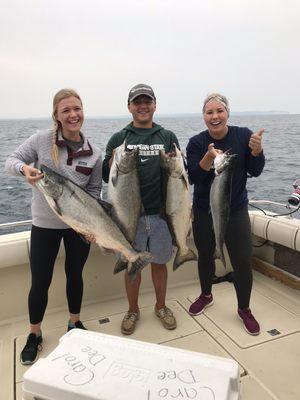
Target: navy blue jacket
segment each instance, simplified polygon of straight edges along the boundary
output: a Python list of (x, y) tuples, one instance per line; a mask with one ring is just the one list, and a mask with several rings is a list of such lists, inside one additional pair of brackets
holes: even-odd
[(247, 128), (233, 126), (229, 126), (227, 135), (223, 139), (219, 140), (212, 138), (207, 130), (200, 133), (192, 137), (189, 141), (187, 148), (187, 162), (190, 181), (194, 186), (193, 205), (205, 210), (209, 210), (209, 195), (212, 182), (214, 178), (214, 168), (207, 172), (200, 167), (199, 163), (207, 151), (209, 143), (214, 143), (214, 147), (223, 151), (230, 150), (230, 154), (237, 154), (238, 158), (233, 175), (231, 201), (231, 210), (237, 210), (248, 204), (247, 189), (246, 190), (247, 174), (256, 177), (260, 175), (264, 167), (265, 159), (263, 152), (259, 155), (255, 157), (251, 155), (251, 150), (248, 145), (252, 132)]

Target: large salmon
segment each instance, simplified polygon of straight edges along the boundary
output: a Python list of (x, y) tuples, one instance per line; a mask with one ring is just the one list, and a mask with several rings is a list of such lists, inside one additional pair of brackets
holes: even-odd
[[(112, 216), (127, 239), (132, 245), (135, 239), (138, 220), (140, 216), (142, 207), (137, 167), (138, 159), (138, 149), (126, 150), (125, 142), (115, 149), (113, 161), (110, 170), (108, 189), (108, 200), (112, 205)], [(121, 260), (116, 265), (114, 272), (115, 273), (127, 268), (127, 263)]]
[(165, 212), (168, 224), (168, 226), (174, 242), (178, 249), (173, 264), (173, 270), (175, 270), (186, 261), (197, 260), (197, 256), (187, 245), (187, 237), (191, 227), (191, 221), (192, 205), (187, 174), (184, 165), (182, 154), (175, 144), (173, 144), (174, 154), (168, 154), (160, 150), (161, 164), (165, 174), (164, 184), (165, 204)]
[(125, 142), (122, 145), (115, 149), (114, 158), (110, 170), (108, 189), (108, 200), (113, 206), (113, 214), (118, 223), (118, 225), (128, 240), (133, 243), (136, 234), (137, 224), (141, 211), (142, 204), (141, 202), (140, 189), (137, 169), (138, 157), (138, 149), (128, 150), (125, 149)]
[(107, 203), (96, 199), (77, 185), (71, 181), (43, 165), (41, 169), (44, 175), (42, 179), (38, 181), (36, 185), (44, 195), (50, 207), (60, 219), (76, 231), (81, 234), (94, 237), (97, 244), (102, 248), (111, 250), (121, 255), (123, 260), (132, 263), (132, 266), (129, 275), (133, 280), (136, 276), (137, 272), (150, 262), (152, 258), (149, 252), (140, 252), (135, 251), (124, 235), (110, 215), (110, 208)]
[(210, 193), (210, 208), (212, 216), (216, 245), (216, 250), (215, 254), (216, 258), (220, 258), (225, 268), (226, 268), (226, 263), (224, 255), (223, 248), (228, 221), (229, 220), (231, 195), (232, 179), (234, 168), (237, 158), (237, 154), (230, 155), (226, 153), (222, 153), (217, 156), (214, 161), (214, 166), (216, 175), (211, 186)]

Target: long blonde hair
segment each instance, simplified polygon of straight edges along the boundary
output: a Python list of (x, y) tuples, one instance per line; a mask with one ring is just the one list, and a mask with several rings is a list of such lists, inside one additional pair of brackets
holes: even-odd
[(66, 98), (71, 97), (76, 97), (80, 101), (82, 106), (82, 101), (80, 97), (76, 91), (72, 89), (62, 89), (58, 92), (55, 95), (53, 99), (53, 108), (52, 117), (53, 121), (52, 134), (52, 138), (51, 157), (55, 165), (57, 166), (59, 165), (58, 152), (58, 147), (56, 143), (58, 132), (61, 128), (61, 126), (60, 122), (56, 119), (57, 113), (57, 108), (60, 101)]

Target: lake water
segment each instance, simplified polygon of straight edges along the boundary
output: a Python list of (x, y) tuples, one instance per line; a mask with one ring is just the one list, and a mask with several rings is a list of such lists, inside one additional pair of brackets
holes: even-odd
[[(264, 150), (266, 157), (266, 166), (260, 177), (248, 179), (248, 185), (249, 199), (263, 199), (286, 203), (288, 196), (292, 191), (292, 184), (295, 179), (300, 178), (300, 115), (262, 115), (252, 116), (231, 116), (228, 124), (248, 127), (254, 131), (265, 127), (264, 140)], [(25, 120), (0, 120), (0, 137), (1, 141), (0, 170), (1, 187), (0, 198), (0, 223), (25, 220), (31, 218), (30, 210), (31, 188), (22, 177), (9, 176), (4, 170), (4, 164), (7, 157), (15, 149), (28, 137), (40, 129), (46, 129), (51, 127), (51, 120), (23, 119)], [(130, 118), (100, 119), (91, 119), (86, 119), (82, 130), (90, 138), (92, 142), (99, 146), (104, 154), (107, 142), (111, 135), (121, 129), (130, 122)], [(190, 137), (205, 129), (201, 116), (173, 117), (161, 117), (154, 120), (176, 134), (179, 140), (181, 147), (184, 151)], [(283, 207), (272, 211), (283, 213), (288, 211)]]

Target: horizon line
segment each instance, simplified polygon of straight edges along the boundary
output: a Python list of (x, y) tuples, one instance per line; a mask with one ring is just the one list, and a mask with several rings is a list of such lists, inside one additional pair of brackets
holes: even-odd
[[(300, 113), (292, 113), (285, 111), (269, 110), (271, 111), (231, 111), (229, 116), (242, 116), (269, 115), (299, 115)], [(85, 115), (85, 119), (131, 119), (131, 115), (120, 114), (118, 115), (105, 115), (101, 116)], [(198, 113), (166, 113), (158, 114), (160, 113), (155, 114), (155, 118), (179, 117), (190, 116), (202, 116), (202, 113)], [(36, 120), (51, 120), (51, 117), (47, 117), (43, 116), (44, 117), (0, 117), (0, 120), (17, 120), (15, 119), (24, 120), (29, 120), (27, 119)]]

